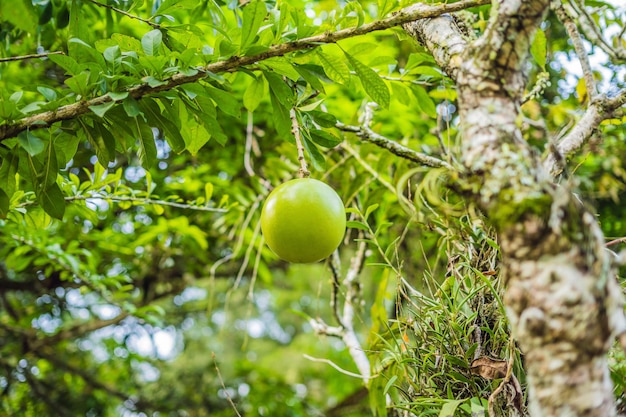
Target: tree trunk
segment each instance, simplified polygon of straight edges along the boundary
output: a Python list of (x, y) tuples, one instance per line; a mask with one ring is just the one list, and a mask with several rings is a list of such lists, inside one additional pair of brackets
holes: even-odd
[(463, 141), (463, 162), (466, 170), (465, 183), (469, 195), (497, 228), (501, 245), (504, 280), (506, 285), (505, 302), (512, 331), (524, 355), (529, 387), (529, 411), (532, 416), (611, 416), (616, 414), (606, 354), (616, 335), (625, 330), (621, 293), (609, 255), (604, 246), (604, 238), (594, 217), (566, 186), (554, 184), (538, 158), (524, 140), (516, 122), (525, 85), (524, 69), (532, 37), (548, 10), (549, 0), (502, 0), (494, 2), (489, 26), (479, 39), (467, 40), (451, 15), (421, 20), (405, 25), (405, 29), (430, 51), (441, 66), (456, 83)]

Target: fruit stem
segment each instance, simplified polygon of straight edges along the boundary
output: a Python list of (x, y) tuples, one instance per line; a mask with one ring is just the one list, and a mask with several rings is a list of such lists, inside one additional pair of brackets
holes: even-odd
[(290, 116), (292, 123), (292, 132), (294, 136), (296, 144), (298, 155), (298, 160), (300, 164), (300, 168), (298, 171), (298, 178), (308, 178), (310, 174), (305, 158), (304, 152), (304, 148), (300, 132), (300, 127), (297, 118), (297, 114), (295, 108), (290, 109)]

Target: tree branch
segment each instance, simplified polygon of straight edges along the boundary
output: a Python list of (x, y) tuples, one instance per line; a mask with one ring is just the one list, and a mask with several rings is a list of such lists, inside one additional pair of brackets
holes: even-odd
[(153, 205), (166, 206), (183, 209), (187, 209), (191, 210), (224, 213), (229, 211), (225, 209), (187, 204), (169, 201), (138, 197), (128, 196), (102, 195), (76, 195), (74, 196), (69, 196), (65, 197), (65, 201), (94, 200), (104, 200), (118, 202), (127, 202), (140, 203), (144, 205)]
[[(626, 104), (626, 89), (622, 89), (614, 97), (608, 97), (602, 94), (592, 101), (582, 117), (573, 129), (556, 144), (556, 149), (564, 159), (580, 149), (594, 133), (598, 128), (601, 122), (612, 117), (616, 113), (618, 109)], [(564, 167), (559, 164), (556, 157), (551, 153), (544, 162), (544, 168), (554, 177), (558, 175), (563, 171)]]
[(590, 103), (597, 96), (596, 85), (591, 68), (588, 55), (586, 51), (581, 37), (577, 27), (572, 18), (560, 1), (555, 1), (553, 7), (558, 18), (563, 24), (566, 29), (571, 40), (580, 63), (587, 92)]
[(413, 150), (400, 144), (377, 133), (371, 129), (371, 125), (377, 104), (370, 102), (365, 105), (364, 111), (359, 120), (361, 126), (356, 126), (346, 125), (340, 122), (336, 122), (336, 127), (342, 131), (354, 133), (365, 142), (369, 142), (389, 151), (397, 156), (423, 165), (437, 168), (444, 167), (453, 170), (453, 166), (442, 160)]
[(138, 20), (151, 26), (156, 29), (160, 29), (163, 27), (159, 24), (151, 21), (129, 13), (125, 11), (109, 5), (101, 3), (95, 0), (86, 0), (97, 6), (106, 8), (115, 12), (119, 14), (123, 15), (132, 19)]
[[(282, 56), (292, 52), (319, 47), (324, 44), (335, 43), (341, 40), (366, 34), (371, 32), (385, 30), (418, 19), (428, 18), (481, 5), (488, 4), (490, 0), (462, 0), (454, 3), (432, 6), (420, 4), (413, 5), (399, 11), (391, 17), (355, 27), (305, 38), (269, 47), (267, 51), (249, 56), (234, 56), (227, 59), (209, 64), (202, 68), (194, 75), (189, 75), (178, 73), (167, 79), (160, 85), (153, 87), (147, 84), (138, 85), (127, 90), (130, 96), (135, 99), (140, 99), (144, 96), (170, 90), (181, 85), (198, 81), (211, 73), (215, 74), (230, 71), (274, 57)], [(105, 95), (63, 106), (58, 109), (35, 114), (4, 125), (0, 125), (0, 142), (13, 137), (24, 131), (49, 127), (56, 122), (72, 119), (90, 112), (90, 107), (105, 104), (114, 100), (106, 93)]]
[[(579, 0), (570, 0), (571, 9), (568, 6), (568, 10), (571, 10), (576, 14), (577, 21), (586, 37), (596, 46), (602, 49), (612, 60), (617, 61), (626, 60), (626, 49), (618, 42), (616, 47), (604, 38), (602, 31), (598, 26), (594, 20), (589, 14), (585, 8), (584, 2), (580, 2)], [(622, 31), (618, 37), (619, 39), (625, 33)]]
[(65, 53), (61, 51), (52, 51), (54, 52), (50, 52), (38, 54), (31, 54), (19, 56), (15, 56), (3, 58), (0, 58), (0, 63), (5, 62), (17, 61), (24, 60), (32, 59), (43, 58), (47, 57), (51, 55), (57, 55), (59, 54), (64, 55)]
[[(354, 322), (355, 308), (359, 302), (360, 298), (360, 284), (358, 281), (358, 277), (365, 259), (365, 254), (367, 247), (367, 242), (360, 240), (358, 246), (357, 251), (352, 257), (350, 267), (342, 284), (346, 287), (346, 292), (343, 309), (341, 316), (339, 317), (336, 312), (336, 299), (331, 299), (336, 318), (340, 325), (333, 327), (329, 326), (321, 319), (311, 319), (309, 323), (317, 333), (342, 339), (349, 351), (351, 356), (357, 367), (360, 373), (359, 377), (363, 379), (364, 384), (367, 384), (371, 376), (370, 364), (366, 354), (359, 341), (354, 326)], [(338, 280), (339, 269), (338, 265), (332, 265), (335, 284)], [(336, 297), (336, 293), (332, 296)]]

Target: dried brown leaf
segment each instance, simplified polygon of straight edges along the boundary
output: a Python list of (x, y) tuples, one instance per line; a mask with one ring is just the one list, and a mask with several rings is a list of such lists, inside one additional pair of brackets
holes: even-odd
[(473, 374), (479, 375), (484, 378), (490, 380), (500, 378), (504, 378), (506, 375), (508, 365), (506, 360), (495, 359), (484, 356), (474, 360), (471, 365), (470, 369)]

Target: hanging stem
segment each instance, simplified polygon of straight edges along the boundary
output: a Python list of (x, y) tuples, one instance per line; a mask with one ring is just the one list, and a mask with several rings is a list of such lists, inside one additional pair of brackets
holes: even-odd
[(300, 169), (298, 170), (298, 174), (299, 178), (307, 178), (311, 175), (305, 159), (303, 142), (300, 133), (300, 127), (298, 121), (296, 112), (294, 107), (290, 111), (290, 116), (292, 123), (292, 132), (294, 136), (297, 148), (298, 156), (298, 160), (300, 164)]

